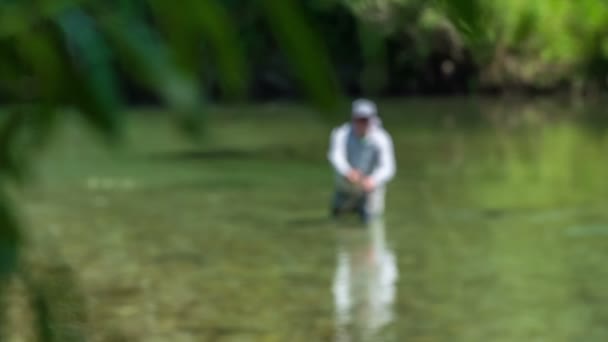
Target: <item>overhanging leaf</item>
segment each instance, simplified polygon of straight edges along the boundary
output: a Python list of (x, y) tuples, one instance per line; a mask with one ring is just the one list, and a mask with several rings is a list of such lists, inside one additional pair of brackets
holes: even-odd
[(27, 73), (31, 78), (31, 86), (25, 89), (20, 89), (22, 93), (21, 97), (31, 99), (36, 98), (50, 104), (59, 102), (65, 87), (67, 71), (62, 56), (58, 53), (59, 47), (51, 36), (47, 31), (37, 30), (22, 33), (15, 38), (19, 58), (27, 69)]
[(71, 74), (75, 83), (71, 88), (78, 92), (80, 96), (75, 97), (77, 105), (90, 121), (102, 132), (109, 136), (116, 137), (121, 126), (119, 107), (121, 101), (118, 89), (118, 85), (112, 63), (110, 51), (103, 37), (98, 32), (94, 21), (84, 11), (77, 9), (72, 9), (61, 14), (56, 20), (58, 26), (63, 36), (64, 42), (70, 61)]
[[(194, 71), (202, 61), (200, 56), (201, 38), (200, 32), (197, 29), (198, 24), (194, 18), (192, 11), (183, 11), (181, 6), (176, 6), (172, 3), (162, 0), (151, 0), (150, 5), (159, 27), (166, 39), (167, 45), (171, 50), (173, 56), (178, 64), (183, 68)], [(184, 1), (187, 5), (190, 1)]]
[(117, 15), (103, 17), (101, 23), (104, 32), (115, 49), (124, 68), (133, 78), (149, 89), (158, 92), (171, 108), (171, 113), (177, 115), (178, 121), (189, 133), (196, 133), (201, 126), (202, 114), (200, 110), (198, 89), (193, 75), (180, 70), (172, 59), (166, 46), (141, 19), (132, 17), (128, 18)]
[(223, 7), (219, 5), (217, 1), (201, 1), (191, 0), (189, 1), (193, 6), (192, 10), (194, 14), (193, 19), (201, 25), (202, 33), (207, 37), (216, 53), (216, 59), (220, 68), (221, 74), (220, 80), (226, 92), (231, 95), (241, 95), (245, 87), (249, 80), (249, 75), (244, 52), (235, 28)]
[(161, 0), (153, 0), (151, 4), (159, 21), (168, 34), (170, 43), (177, 48), (176, 54), (190, 67), (200, 64), (200, 52), (197, 48), (201, 46), (204, 38), (211, 48), (219, 67), (220, 74), (219, 80), (225, 92), (230, 96), (238, 96), (242, 95), (249, 80), (249, 73), (241, 41), (231, 20), (223, 7), (216, 1), (203, 1), (185, 0), (178, 7), (169, 2)]
[(279, 43), (289, 58), (305, 90), (313, 101), (329, 114), (336, 114), (335, 110), (342, 100), (339, 88), (325, 48), (299, 10), (294, 1), (288, 0), (260, 0), (267, 18)]
[(12, 180), (15, 181), (22, 181), (25, 167), (25, 152), (22, 148), (22, 139), (26, 118), (23, 114), (13, 110), (2, 112), (0, 119), (0, 181)]
[(0, 177), (0, 280), (7, 277), (16, 270), (21, 241), (21, 237), (18, 228), (18, 222), (15, 216), (15, 210), (11, 206), (8, 198), (5, 194), (3, 189), (4, 183)]
[(6, 96), (12, 98), (20, 98), (21, 96), (19, 89), (19, 84), (23, 76), (23, 67), (16, 52), (15, 45), (16, 45), (14, 40), (8, 40), (0, 42), (0, 91)]

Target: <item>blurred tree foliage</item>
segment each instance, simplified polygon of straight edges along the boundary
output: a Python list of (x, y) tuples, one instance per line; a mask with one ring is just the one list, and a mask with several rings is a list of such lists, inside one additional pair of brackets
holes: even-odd
[[(67, 115), (78, 115), (110, 142), (120, 141), (125, 98), (124, 79), (153, 94), (167, 106), (176, 123), (188, 133), (197, 133), (204, 117), (204, 94), (200, 90), (200, 74), (216, 77), (223, 95), (237, 99), (245, 93), (251, 69), (237, 20), (247, 20), (248, 16), (268, 27), (269, 36), (264, 38), (285, 55), (302, 92), (306, 94), (323, 110), (331, 111), (341, 97), (322, 43), (315, 34), (297, 2), (281, 0), (263, 0), (232, 8), (219, 1), (182, 0), (178, 3), (159, 0), (110, 0), (104, 1), (70, 0), (0, 0), (0, 90), (5, 103), (0, 113), (0, 289), (4, 295), (9, 279), (19, 270), (20, 279), (28, 290), (37, 323), (40, 341), (56, 341), (83, 340), (83, 334), (66, 332), (56, 327), (69, 326), (71, 322), (59, 322), (65, 315), (56, 313), (58, 291), (47, 291), (48, 279), (29, 267), (18, 267), (23, 237), (10, 196), (12, 187), (27, 178), (28, 166), (52, 136), (53, 130)], [(75, 280), (68, 274), (57, 288), (76, 288)], [(239, 9), (240, 15), (233, 19), (233, 11)], [(0, 336), (3, 322), (0, 318)]]
[[(490, 2), (475, 0), (315, 0), (302, 2), (301, 9), (312, 21), (324, 44), (340, 85), (350, 94), (394, 95), (440, 93), (464, 93), (476, 91), (507, 91), (518, 90), (539, 92), (567, 89), (582, 91), (604, 87), (608, 65), (607, 40), (608, 5), (604, 2), (591, 0), (576, 2), (565, 0), (551, 0), (540, 2), (499, 0)], [(274, 43), (268, 27), (259, 13), (248, 9), (249, 5), (245, 1), (233, 0), (228, 2), (228, 10), (236, 18), (235, 22), (241, 35), (245, 53), (252, 68), (252, 77), (249, 83), (249, 95), (258, 98), (298, 96), (289, 64)], [(209, 85), (221, 99), (217, 80), (210, 79)]]
[[(343, 0), (356, 14), (360, 21), (374, 21), (384, 28), (383, 34), (390, 40), (402, 37), (410, 42), (400, 52), (409, 51), (412, 56), (408, 62), (423, 67), (422, 73), (433, 74), (433, 59), (439, 51), (440, 57), (453, 63), (454, 70), (443, 65), (444, 80), (425, 86), (433, 88), (439, 87), (438, 83), (448, 81), (462, 68), (478, 90), (497, 89), (551, 90), (562, 87), (574, 88), (605, 87), (608, 68), (608, 2), (592, 0), (573, 1), (563, 0), (532, 1), (520, 0), (498, 0), (494, 1), (466, 0), (457, 1), (447, 0), (426, 1), (420, 0)], [(419, 77), (414, 73), (409, 76), (418, 82), (424, 82), (425, 77)], [(475, 68), (466, 65), (470, 62)]]

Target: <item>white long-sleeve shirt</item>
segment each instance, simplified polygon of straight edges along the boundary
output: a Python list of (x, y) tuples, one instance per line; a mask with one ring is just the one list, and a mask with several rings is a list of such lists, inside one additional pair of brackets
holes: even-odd
[(338, 178), (343, 179), (351, 170), (355, 169), (370, 177), (374, 183), (379, 186), (383, 186), (393, 178), (396, 172), (396, 166), (392, 139), (387, 131), (378, 125), (373, 125), (364, 138), (358, 138), (349, 122), (334, 129), (331, 134), (330, 141), (330, 147), (328, 153), (328, 158), (337, 173)]

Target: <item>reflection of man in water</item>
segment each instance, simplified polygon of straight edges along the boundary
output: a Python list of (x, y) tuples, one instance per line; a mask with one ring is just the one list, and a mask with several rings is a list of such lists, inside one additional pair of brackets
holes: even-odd
[(385, 186), (393, 177), (396, 171), (392, 138), (381, 126), (377, 113), (377, 107), (373, 102), (365, 99), (360, 99), (353, 102), (352, 109), (352, 121), (334, 129), (331, 134), (328, 158), (336, 172), (336, 190), (332, 205), (332, 215), (335, 217), (344, 212), (351, 211), (357, 212), (365, 220), (382, 214), (384, 210)]
[(387, 246), (384, 235), (384, 223), (380, 220), (372, 220), (368, 230), (356, 230), (348, 229), (339, 231), (339, 245), (337, 265), (333, 283), (333, 290), (336, 313), (336, 342), (351, 341), (375, 341), (385, 326), (393, 321), (393, 306), (396, 295), (396, 284), (398, 273), (395, 255)]

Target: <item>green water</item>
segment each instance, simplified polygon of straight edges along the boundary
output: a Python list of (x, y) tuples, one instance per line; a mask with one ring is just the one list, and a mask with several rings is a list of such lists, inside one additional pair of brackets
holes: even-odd
[[(601, 106), (550, 102), (527, 105), (467, 100), (419, 100), (382, 103), (384, 124), (394, 137), (399, 173), (388, 189), (386, 218), (365, 229), (350, 222), (333, 223), (326, 220), (333, 178), (325, 157), (330, 127), (301, 107), (278, 105), (213, 110), (206, 142), (201, 147), (184, 141), (156, 116), (137, 115), (129, 121), (127, 147), (115, 152), (96, 143), (82, 126), (69, 124), (43, 157), (32, 183), (21, 194), (32, 266), (44, 284), (57, 283), (50, 298), (60, 298), (78, 289), (87, 319), (75, 325), (92, 341), (493, 341), (608, 341), (608, 211), (608, 139), (601, 118)], [(58, 315), (57, 329), (75, 329), (69, 314)], [(68, 288), (54, 270), (59, 265), (71, 270)], [(19, 327), (20, 302), (15, 300), (14, 319)]]

